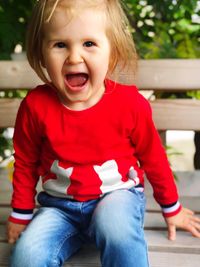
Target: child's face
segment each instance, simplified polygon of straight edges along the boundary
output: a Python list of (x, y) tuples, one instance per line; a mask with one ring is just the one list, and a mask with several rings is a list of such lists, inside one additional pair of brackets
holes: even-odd
[(89, 9), (83, 11), (80, 15), (76, 16), (69, 21), (66, 18), (66, 11), (61, 9), (56, 10), (50, 22), (44, 28), (43, 55), (43, 63), (63, 103), (72, 109), (77, 110), (85, 109), (91, 107), (99, 101), (105, 91), (104, 82), (109, 67), (110, 51), (110, 46), (109, 41), (106, 35), (105, 15), (100, 11)]

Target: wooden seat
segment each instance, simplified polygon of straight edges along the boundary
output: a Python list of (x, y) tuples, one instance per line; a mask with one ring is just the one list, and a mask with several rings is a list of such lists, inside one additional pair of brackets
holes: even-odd
[[(147, 209), (145, 219), (145, 232), (148, 243), (149, 259), (151, 267), (199, 267), (200, 259), (200, 240), (192, 237), (189, 233), (178, 231), (177, 238), (174, 242), (167, 240), (167, 229), (159, 207), (152, 196), (152, 190), (148, 182), (146, 182), (145, 193), (147, 197)], [(168, 91), (173, 91), (182, 92), (186, 90), (198, 90), (200, 87), (200, 77), (199, 73), (200, 67), (200, 60), (195, 60), (186, 67), (186, 61), (159, 61), (149, 60), (149, 61), (139, 61), (139, 72), (136, 81), (131, 73), (122, 72), (119, 76), (119, 80), (129, 84), (135, 82), (141, 90)], [(153, 116), (158, 130), (164, 131), (169, 129), (184, 130), (200, 130), (200, 101), (193, 99), (152, 99), (151, 103), (153, 110)], [(22, 62), (0, 61), (0, 90), (17, 89), (29, 89), (41, 83), (29, 66), (26, 62)], [(7, 218), (11, 210), (9, 205), (12, 191), (11, 187), (11, 183), (8, 177), (8, 170), (5, 168), (0, 168), (0, 267), (8, 266), (8, 260), (12, 246), (7, 244), (5, 231)], [(182, 204), (194, 210), (200, 216), (200, 171), (193, 172), (177, 172), (178, 179), (177, 183)], [(99, 253), (94, 246), (86, 246), (69, 260), (64, 266), (67, 267), (91, 267), (95, 267), (100, 266)], [(2, 98), (0, 101), (0, 128), (13, 126), (17, 110), (21, 100), (17, 99)]]

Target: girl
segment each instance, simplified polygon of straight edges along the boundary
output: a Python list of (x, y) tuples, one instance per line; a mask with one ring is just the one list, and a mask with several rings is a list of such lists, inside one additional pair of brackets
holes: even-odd
[[(36, 5), (29, 28), (27, 51), (29, 63), (45, 83), (32, 90), (22, 102), (17, 117), (14, 137), (15, 163), (12, 204), (13, 211), (10, 216), (8, 226), (8, 240), (11, 244), (17, 241), (13, 252), (10, 267), (28, 267), (60, 266), (86, 242), (94, 242), (100, 251), (102, 267), (148, 267), (147, 247), (144, 236), (143, 223), (145, 207), (144, 186), (144, 171), (153, 187), (155, 198), (160, 205), (167, 224), (170, 239), (174, 239), (176, 227), (180, 227), (189, 231), (195, 236), (200, 237), (200, 220), (189, 210), (182, 208), (178, 200), (178, 196), (173, 176), (157, 132), (152, 121), (150, 105), (139, 93), (136, 87), (119, 84), (107, 79), (119, 63), (125, 67), (131, 62), (136, 64), (136, 55), (134, 45), (128, 30), (127, 20), (119, 1), (115, 0), (39, 0)], [(39, 193), (38, 201), (42, 207), (33, 215), (35, 204), (36, 186), (40, 176), (44, 191)]]

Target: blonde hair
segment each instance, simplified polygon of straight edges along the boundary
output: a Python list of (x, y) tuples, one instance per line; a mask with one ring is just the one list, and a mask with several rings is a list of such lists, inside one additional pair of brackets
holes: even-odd
[(106, 33), (111, 45), (111, 52), (109, 68), (109, 74), (113, 73), (117, 66), (120, 66), (120, 70), (126, 67), (131, 67), (135, 72), (137, 63), (137, 56), (134, 43), (130, 31), (130, 27), (121, 3), (120, 0), (38, 0), (33, 11), (27, 33), (27, 57), (30, 64), (40, 78), (45, 82), (49, 83), (48, 77), (42, 65), (43, 59), (42, 50), (42, 46), (44, 35), (44, 24), (50, 21), (55, 11), (58, 7), (65, 8), (68, 12), (72, 17), (84, 8), (101, 8), (106, 16), (107, 29)]

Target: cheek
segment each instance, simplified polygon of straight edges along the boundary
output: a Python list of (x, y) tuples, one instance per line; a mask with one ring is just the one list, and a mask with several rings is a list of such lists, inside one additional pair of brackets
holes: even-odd
[(60, 71), (61, 65), (58, 59), (57, 57), (57, 59), (51, 56), (47, 56), (45, 59), (45, 63), (47, 71), (52, 72), (56, 72)]

